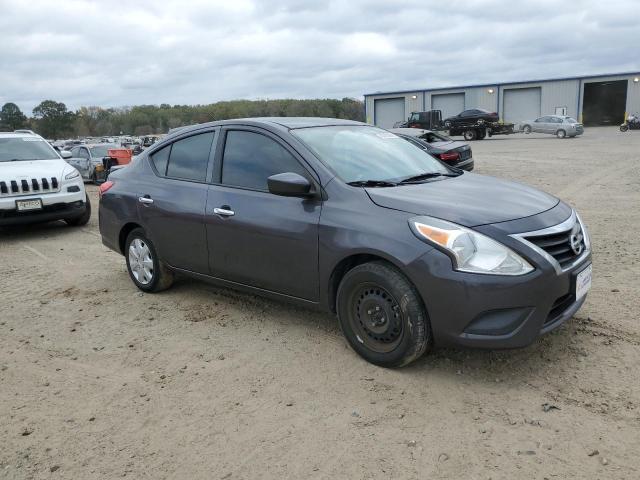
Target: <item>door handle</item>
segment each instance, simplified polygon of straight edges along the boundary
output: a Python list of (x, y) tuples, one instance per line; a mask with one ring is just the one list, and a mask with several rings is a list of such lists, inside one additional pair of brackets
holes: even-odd
[(143, 196), (140, 196), (138, 199), (139, 202), (145, 205), (150, 205), (154, 203), (154, 200), (147, 195)]
[(215, 214), (227, 217), (236, 215), (235, 214), (235, 212), (231, 210), (228, 206), (224, 206), (219, 208), (214, 208), (213, 212)]

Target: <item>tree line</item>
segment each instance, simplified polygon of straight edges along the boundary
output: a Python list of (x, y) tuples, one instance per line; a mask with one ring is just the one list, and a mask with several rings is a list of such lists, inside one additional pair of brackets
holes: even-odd
[(0, 131), (11, 131), (23, 128), (32, 130), (46, 138), (53, 139), (93, 136), (141, 135), (165, 133), (172, 128), (211, 121), (238, 118), (269, 116), (277, 117), (284, 116), (298, 117), (302, 116), (339, 118), (362, 121), (365, 119), (363, 101), (350, 98), (340, 99), (311, 99), (245, 100), (223, 101), (205, 105), (144, 105), (114, 108), (103, 108), (95, 106), (83, 107), (71, 112), (64, 103), (46, 99), (34, 108), (30, 117), (24, 114), (15, 103), (6, 103), (0, 111)]

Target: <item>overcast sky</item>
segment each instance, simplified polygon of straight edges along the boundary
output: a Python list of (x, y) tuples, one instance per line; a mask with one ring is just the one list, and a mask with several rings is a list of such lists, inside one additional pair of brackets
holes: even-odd
[(107, 0), (103, 1), (63, 0), (50, 1), (0, 0), (0, 104), (13, 100), (27, 113), (44, 98), (65, 102), (72, 109), (85, 105), (118, 106), (148, 103), (192, 104), (242, 98), (275, 98), (360, 97), (365, 93), (381, 91), (640, 70), (640, 57), (637, 44), (640, 37), (640, 8), (638, 0), (544, 0), (518, 1), (480, 0), (450, 1), (344, 0), (325, 2), (318, 0)]

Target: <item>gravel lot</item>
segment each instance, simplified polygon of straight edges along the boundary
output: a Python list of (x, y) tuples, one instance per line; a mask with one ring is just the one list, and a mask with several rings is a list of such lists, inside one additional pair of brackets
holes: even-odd
[[(478, 173), (524, 181), (563, 198), (579, 210), (590, 229), (594, 250), (594, 282), (585, 305), (573, 320), (527, 349), (512, 351), (438, 350), (402, 370), (384, 370), (365, 363), (348, 348), (333, 317), (189, 280), (180, 280), (172, 289), (156, 296), (139, 293), (128, 278), (123, 258), (101, 246), (95, 210), (89, 226), (74, 230), (61, 223), (0, 230), (0, 293), (0, 478), (38, 478), (97, 479), (121, 477), (206, 479), (295, 478), (476, 478), (480, 479), (549, 478), (640, 478), (640, 327), (637, 320), (640, 309), (640, 133), (591, 127), (582, 138), (561, 140), (541, 135), (502, 136), (472, 144)], [(96, 187), (89, 186), (95, 208), (97, 203)]]

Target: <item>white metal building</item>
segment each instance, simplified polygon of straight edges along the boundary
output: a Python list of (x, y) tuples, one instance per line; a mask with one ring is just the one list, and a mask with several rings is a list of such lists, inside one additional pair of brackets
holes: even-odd
[(516, 123), (537, 118), (542, 115), (556, 114), (571, 115), (587, 125), (614, 125), (622, 123), (629, 113), (640, 113), (640, 72), (633, 72), (576, 77), (536, 80), (521, 82), (499, 83), (405, 91), (365, 94), (366, 121), (385, 128), (391, 128), (395, 122), (404, 121), (413, 111), (442, 110), (443, 118), (456, 115), (466, 109), (481, 108), (499, 113), (500, 121)]

